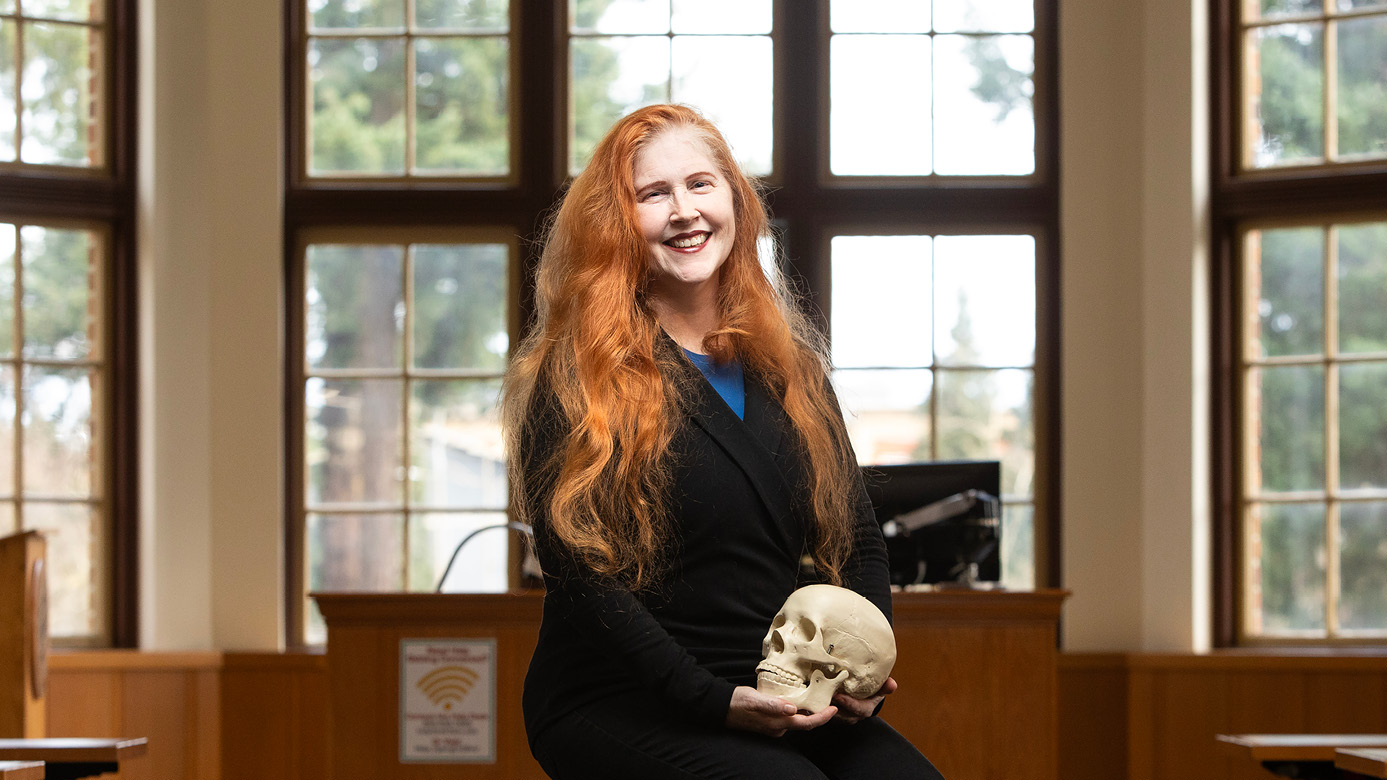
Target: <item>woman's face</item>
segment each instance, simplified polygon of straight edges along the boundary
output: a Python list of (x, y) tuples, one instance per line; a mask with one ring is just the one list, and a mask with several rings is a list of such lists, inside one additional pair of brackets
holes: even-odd
[(635, 160), (634, 179), (639, 226), (650, 250), (650, 266), (654, 276), (652, 290), (661, 296), (686, 296), (704, 284), (716, 284), (717, 272), (731, 252), (735, 231), (733, 198), (731, 186), (709, 154), (702, 138), (691, 128), (676, 128), (657, 135), (639, 151)]

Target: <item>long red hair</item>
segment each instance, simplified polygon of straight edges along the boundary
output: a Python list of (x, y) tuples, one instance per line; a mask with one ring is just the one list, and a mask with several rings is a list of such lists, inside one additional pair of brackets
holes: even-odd
[[(657, 135), (675, 128), (691, 128), (700, 136), (733, 193), (735, 232), (731, 253), (719, 270), (719, 326), (704, 338), (703, 349), (720, 362), (735, 358), (781, 402), (807, 459), (809, 505), (814, 521), (811, 555), (821, 578), (837, 584), (851, 545), (858, 476), (841, 416), (827, 383), (827, 365), (821, 337), (780, 286), (768, 279), (758, 259), (758, 241), (770, 238), (769, 220), (757, 189), (741, 171), (721, 133), (693, 108), (660, 104), (638, 110), (618, 121), (599, 143), (587, 168), (575, 179), (549, 225), (536, 277), (537, 322), (517, 351), (506, 374), (502, 405), (512, 484), (522, 518), (545, 512), (549, 529), (579, 563), (597, 575), (638, 590), (655, 584), (664, 572), (671, 525), (668, 495), (672, 462), (669, 445), (683, 421), (686, 389), (673, 380), (677, 351), (660, 349), (660, 326), (648, 302), (649, 249), (638, 227), (633, 177), (637, 153)], [(541, 384), (552, 393), (569, 434), (548, 458), (558, 477), (547, 507), (527, 506), (521, 466), (521, 432), (533, 413), (534, 390)]]

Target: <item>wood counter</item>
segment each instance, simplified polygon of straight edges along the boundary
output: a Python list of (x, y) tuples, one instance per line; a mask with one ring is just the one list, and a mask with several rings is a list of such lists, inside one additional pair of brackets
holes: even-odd
[[(537, 638), (543, 595), (529, 592), (504, 594), (314, 594), (328, 627), (328, 667), (331, 702), (330, 775), (335, 780), (388, 777), (410, 780), (445, 778), (502, 778), (520, 780), (544, 777), (527, 748), (520, 706), (522, 681)], [(1057, 777), (1057, 623), (1066, 592), (943, 591), (895, 594), (893, 614), (899, 655), (894, 675), (901, 688), (888, 699), (882, 716), (915, 743), (950, 780), (1009, 778), (1052, 780)], [(496, 762), (483, 764), (405, 764), (399, 762), (400, 640), (425, 638), (494, 639), (496, 643)]]

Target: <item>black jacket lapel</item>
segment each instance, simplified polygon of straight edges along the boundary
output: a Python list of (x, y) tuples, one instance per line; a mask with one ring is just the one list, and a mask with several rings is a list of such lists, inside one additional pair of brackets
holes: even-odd
[(693, 389), (689, 417), (707, 433), (747, 476), (779, 529), (794, 527), (785, 517), (794, 511), (793, 491), (781, 466), (786, 454), (780, 452), (785, 436), (783, 429), (776, 430), (780, 423), (788, 424), (788, 419), (751, 374), (746, 377), (746, 398), (745, 421), (740, 420), (690, 362), (685, 369), (693, 372), (697, 381), (689, 382)]

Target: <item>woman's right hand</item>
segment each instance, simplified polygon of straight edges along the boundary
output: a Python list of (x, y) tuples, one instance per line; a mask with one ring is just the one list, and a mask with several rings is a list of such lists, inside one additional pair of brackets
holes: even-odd
[(726, 720), (728, 727), (780, 738), (789, 730), (809, 730), (828, 723), (837, 712), (837, 707), (832, 705), (812, 715), (800, 714), (794, 705), (780, 698), (763, 694), (748, 686), (736, 686), (730, 703)]

